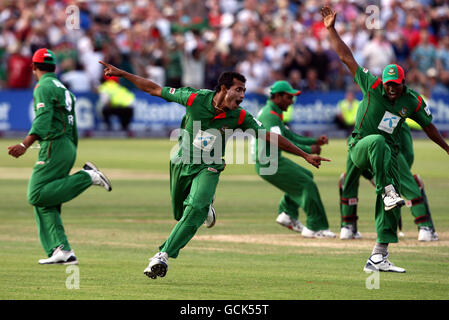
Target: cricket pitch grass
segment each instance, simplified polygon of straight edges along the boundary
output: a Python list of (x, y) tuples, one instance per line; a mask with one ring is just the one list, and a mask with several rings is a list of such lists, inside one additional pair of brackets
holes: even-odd
[[(167, 238), (175, 222), (172, 216), (169, 192), (169, 154), (176, 142), (165, 139), (80, 139), (75, 170), (81, 168), (85, 161), (93, 161), (111, 180), (114, 189), (109, 193), (98, 187), (91, 187), (77, 198), (63, 205), (62, 217), (67, 235), (79, 261), (77, 268), (64, 266), (38, 265), (37, 261), (45, 256), (39, 242), (32, 208), (26, 201), (27, 182), (38, 151), (31, 148), (20, 160), (7, 156), (7, 147), (21, 141), (0, 138), (1, 155), (0, 163), (0, 300), (58, 299), (65, 300), (81, 299), (208, 300), (360, 300), (393, 300), (424, 299), (447, 300), (449, 296), (449, 161), (445, 152), (428, 140), (415, 140), (415, 161), (412, 172), (420, 174), (424, 181), (433, 217), (440, 241), (424, 243), (417, 241), (418, 232), (408, 207), (402, 209), (404, 239), (390, 246), (390, 261), (407, 270), (405, 274), (380, 273), (378, 279), (369, 279), (363, 268), (375, 242), (374, 212), (375, 194), (372, 186), (362, 178), (359, 192), (358, 225), (364, 239), (348, 241), (339, 240), (340, 225), (339, 198), (337, 184), (340, 173), (345, 170), (346, 152), (345, 140), (332, 140), (323, 149), (322, 155), (333, 160), (317, 170), (299, 158), (290, 157), (314, 173), (327, 214), (331, 230), (337, 234), (337, 239), (306, 239), (276, 223), (277, 209), (282, 193), (257, 176), (246, 154), (244, 164), (229, 164), (222, 174), (216, 195), (215, 206), (218, 217), (216, 225), (210, 229), (202, 227), (176, 259), (170, 259), (166, 278), (149, 279), (142, 273), (149, 260), (158, 250), (158, 246)], [(300, 221), (305, 224), (305, 214), (300, 210)]]

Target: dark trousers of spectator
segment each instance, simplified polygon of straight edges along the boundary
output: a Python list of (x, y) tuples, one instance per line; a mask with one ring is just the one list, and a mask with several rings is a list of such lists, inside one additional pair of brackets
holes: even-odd
[(133, 117), (133, 108), (131, 107), (105, 107), (102, 111), (104, 119), (107, 125), (108, 130), (112, 130), (111, 117), (112, 116), (117, 116), (119, 119), (121, 124), (122, 130), (127, 131), (128, 131), (129, 125)]

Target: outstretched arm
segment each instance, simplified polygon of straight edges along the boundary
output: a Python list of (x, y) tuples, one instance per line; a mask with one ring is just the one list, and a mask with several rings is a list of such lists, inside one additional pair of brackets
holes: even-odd
[(331, 47), (335, 50), (341, 61), (347, 66), (353, 77), (354, 77), (358, 67), (358, 65), (349, 47), (343, 42), (335, 28), (336, 12), (329, 7), (325, 6), (321, 9), (321, 13), (323, 18), (323, 22), (329, 33)]
[(435, 142), (437, 144), (444, 150), (449, 154), (449, 146), (445, 141), (436, 127), (431, 123), (427, 127), (423, 128), (423, 130), (431, 140)]
[(273, 143), (280, 149), (303, 158), (308, 162), (317, 168), (319, 168), (321, 164), (321, 161), (330, 161), (329, 159), (323, 158), (317, 155), (311, 155), (305, 152), (293, 144), (287, 139), (281, 135), (271, 132), (267, 132), (265, 137), (268, 142)]
[(162, 87), (152, 81), (127, 72), (102, 61), (98, 62), (105, 67), (104, 74), (109, 77), (114, 76), (118, 77), (122, 77), (133, 83), (137, 88), (150, 94), (151, 95), (160, 97), (162, 92)]

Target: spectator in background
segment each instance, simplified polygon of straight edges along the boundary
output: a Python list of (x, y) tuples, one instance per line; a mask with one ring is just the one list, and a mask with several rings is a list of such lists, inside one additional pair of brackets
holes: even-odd
[(92, 88), (89, 76), (80, 63), (73, 60), (70, 60), (69, 70), (61, 74), (60, 79), (61, 81), (67, 88), (69, 90), (76, 93), (79, 92), (89, 92)]
[(176, 35), (173, 42), (168, 45), (168, 51), (165, 55), (165, 59), (164, 63), (165, 67), (166, 85), (171, 87), (178, 88), (182, 86), (182, 76), (183, 72), (182, 65), (182, 57), (183, 53), (181, 48), (182, 46), (182, 38)]
[[(430, 37), (429, 33), (426, 29), (420, 30), (420, 41), (419, 43), (412, 52), (411, 56), (413, 68), (416, 68), (422, 78), (426, 73), (430, 68), (436, 68), (436, 49), (434, 45), (430, 41)], [(422, 81), (424, 84), (425, 80), (423, 77)]]
[(119, 118), (122, 130), (127, 132), (128, 136), (133, 136), (133, 132), (128, 128), (133, 118), (133, 107), (132, 105), (135, 99), (135, 95), (125, 87), (119, 84), (118, 78), (109, 77), (105, 79), (105, 81), (99, 86), (98, 91), (100, 95), (99, 103), (102, 105), (102, 113), (108, 129), (109, 131), (113, 130), (111, 119), (112, 116), (116, 116)]
[(312, 68), (311, 68), (307, 70), (306, 76), (303, 82), (302, 90), (306, 92), (320, 92), (327, 91), (328, 89), (327, 85), (322, 81), (318, 78), (318, 73), (316, 69)]
[(449, 88), (449, 33), (441, 40), (440, 47), (437, 51), (437, 58), (436, 62), (437, 70), (437, 74), (439, 74), (442, 84), (448, 88)]
[(335, 119), (336, 123), (339, 128), (347, 131), (347, 136), (351, 133), (354, 127), (356, 116), (357, 111), (360, 101), (355, 98), (355, 93), (353, 89), (346, 91), (345, 98), (337, 103), (338, 108), (338, 112)]
[(10, 53), (7, 64), (7, 87), (11, 89), (22, 89), (29, 88), (31, 83), (32, 78), (31, 57), (23, 51), (26, 51), (26, 48), (21, 47), (20, 43), (14, 43), (10, 48)]
[(252, 92), (262, 94), (264, 94), (265, 87), (268, 85), (269, 80), (269, 75), (271, 74), (269, 65), (264, 61), (263, 56), (263, 48), (252, 48), (248, 55), (247, 59), (246, 59), (237, 65), (237, 71), (240, 73), (245, 75), (246, 79), (246, 88), (248, 92)]
[[(334, 90), (344, 90), (352, 85), (353, 80), (349, 73), (330, 50), (319, 12), (319, 6), (316, 0), (291, 1), (281, 0), (222, 0), (192, 1), (180, 0), (166, 1), (134, 0), (120, 1), (114, 8), (106, 1), (99, 0), (79, 1), (69, 0), (33, 1), (0, 1), (0, 54), (3, 65), (3, 76), (0, 68), (0, 81), (8, 78), (6, 65), (11, 55), (6, 49), (17, 42), (28, 55), (41, 47), (48, 47), (54, 51), (64, 72), (69, 72), (68, 59), (78, 60), (89, 75), (91, 85), (94, 89), (101, 83), (102, 75), (101, 65), (96, 66), (92, 61), (106, 60), (140, 76), (164, 81), (160, 70), (165, 69), (165, 84), (174, 87), (181, 87), (184, 71), (180, 65), (185, 46), (192, 38), (192, 30), (197, 30), (195, 42), (208, 42), (203, 54), (205, 60), (204, 77), (204, 86), (213, 88), (213, 77), (207, 74), (211, 71), (216, 75), (222, 70), (234, 69), (241, 61), (248, 60), (249, 51), (263, 49), (263, 59), (268, 65), (267, 81), (271, 83), (276, 79), (286, 79), (292, 70), (299, 70), (304, 77), (310, 67), (317, 69), (319, 79), (328, 87)], [(385, 46), (393, 45), (395, 60), (387, 61), (401, 63), (410, 59), (410, 53), (420, 43), (420, 29), (428, 29), (433, 36), (429, 42), (442, 47), (437, 41), (443, 42), (449, 32), (449, 11), (446, 0), (422, 1), (409, 1), (389, 0), (380, 1), (382, 28), (385, 32)], [(378, 46), (376, 36), (370, 41), (369, 36), (374, 30), (367, 29), (365, 8), (374, 1), (368, 0), (354, 1), (338, 0), (336, 5), (341, 13), (337, 19), (337, 28), (344, 42), (351, 48), (358, 63), (371, 69), (372, 59), (390, 59), (388, 50), (376, 50), (365, 62), (362, 56), (363, 48)], [(67, 15), (63, 9), (74, 2), (80, 9), (80, 29), (66, 29)], [(449, 82), (441, 67), (435, 66), (438, 72), (438, 81)], [(327, 71), (322, 62), (327, 56), (330, 60)], [(123, 81), (124, 85), (132, 87), (129, 83)], [(219, 63), (215, 70), (214, 62)], [(406, 72), (410, 73), (405, 62)]]
[(385, 39), (384, 31), (378, 30), (374, 32), (373, 39), (367, 44), (363, 51), (364, 62), (364, 66), (373, 74), (378, 76), (382, 73), (384, 66), (392, 63), (395, 59), (393, 48), (390, 42)]

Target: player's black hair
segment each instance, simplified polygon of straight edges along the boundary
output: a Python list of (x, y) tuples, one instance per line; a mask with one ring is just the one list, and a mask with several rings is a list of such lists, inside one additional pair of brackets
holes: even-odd
[(219, 77), (218, 82), (215, 88), (215, 91), (218, 92), (221, 90), (221, 86), (225, 84), (225, 87), (229, 89), (234, 83), (234, 79), (236, 79), (244, 83), (246, 82), (246, 78), (241, 74), (237, 72), (227, 71), (229, 72), (223, 72)]
[(51, 72), (55, 72), (56, 68), (56, 65), (52, 64), (44, 63), (33, 62), (37, 69), (42, 70), (40, 71)]

